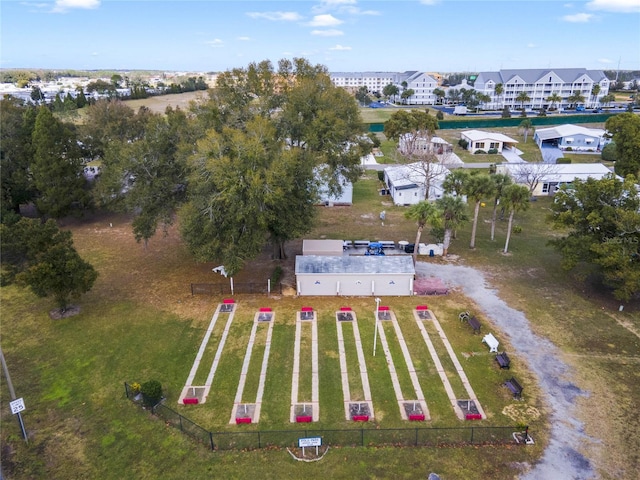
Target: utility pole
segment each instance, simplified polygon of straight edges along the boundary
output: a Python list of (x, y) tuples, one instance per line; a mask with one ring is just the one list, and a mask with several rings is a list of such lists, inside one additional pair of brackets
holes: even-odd
[(28, 444), (28, 438), (24, 424), (21, 414), (21, 410), (24, 410), (24, 403), (20, 397), (16, 403), (16, 396), (3, 353), (0, 346), (0, 360), (4, 374), (6, 379), (10, 394), (12, 402), (11, 403), (12, 410), (13, 412), (15, 402), (16, 408), (16, 413), (21, 430), (24, 439)]

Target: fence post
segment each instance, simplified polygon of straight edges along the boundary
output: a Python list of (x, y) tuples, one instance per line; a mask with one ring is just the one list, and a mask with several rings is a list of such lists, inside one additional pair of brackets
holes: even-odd
[(182, 432), (183, 430), (182, 417), (183, 419), (182, 415), (179, 415), (180, 429)]
[(261, 438), (260, 431), (258, 431), (258, 448), (261, 448)]
[(361, 428), (361, 446), (364, 447), (364, 429)]
[(470, 443), (473, 443), (474, 439), (474, 427), (471, 427), (471, 438)]
[(212, 452), (214, 449), (213, 436), (212, 432), (208, 432), (209, 434), (210, 444)]
[(192, 297), (194, 295), (193, 284), (193, 283), (190, 284), (191, 293)]
[(129, 399), (129, 395), (128, 386), (127, 382), (124, 382), (125, 392), (127, 399)]
[(415, 444), (414, 446), (418, 447), (418, 428), (416, 428), (415, 431)]

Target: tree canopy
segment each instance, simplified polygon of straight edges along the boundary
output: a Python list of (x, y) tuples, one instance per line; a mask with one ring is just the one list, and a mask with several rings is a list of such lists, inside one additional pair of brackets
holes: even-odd
[(568, 234), (550, 242), (563, 256), (563, 267), (570, 270), (585, 264), (594, 266), (600, 274), (604, 284), (612, 288), (614, 296), (620, 300), (628, 300), (640, 293), (640, 199), (633, 175), (622, 181), (611, 175), (600, 180), (591, 179), (574, 181), (571, 188), (563, 187), (556, 193), (552, 209), (551, 220), (556, 227), (569, 230)]
[(605, 127), (615, 142), (615, 153), (616, 157), (615, 168), (615, 172), (619, 175), (623, 177), (630, 174), (640, 179), (640, 117), (632, 113), (623, 113), (611, 117), (606, 121)]

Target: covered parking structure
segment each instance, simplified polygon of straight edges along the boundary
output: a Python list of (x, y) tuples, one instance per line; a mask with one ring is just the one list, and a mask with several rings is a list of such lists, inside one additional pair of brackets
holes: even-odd
[(413, 281), (415, 273), (412, 257), (399, 255), (391, 256), (333, 256), (305, 255), (296, 257), (295, 269), (298, 295), (325, 296), (409, 296), (413, 294)]

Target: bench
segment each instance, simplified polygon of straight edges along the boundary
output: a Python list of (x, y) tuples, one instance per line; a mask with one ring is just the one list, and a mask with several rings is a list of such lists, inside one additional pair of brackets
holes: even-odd
[(493, 334), (489, 333), (483, 337), (482, 342), (487, 344), (488, 345), (490, 349), (490, 353), (497, 353), (497, 348), (498, 350), (499, 343), (497, 340), (493, 335)]
[(470, 316), (472, 317), (467, 318), (467, 321), (473, 330), (475, 334), (479, 333), (481, 328), (481, 324), (480, 323), (475, 316)]
[(183, 404), (187, 405), (188, 404), (197, 404), (199, 403), (199, 399), (194, 397), (187, 397), (183, 399)]
[(396, 247), (395, 242), (391, 241), (381, 241), (377, 243), (380, 243), (383, 249), (395, 249)]
[(357, 240), (353, 242), (354, 247), (359, 248), (364, 248), (369, 247), (370, 243), (370, 241), (366, 240)]
[(501, 352), (503, 353), (498, 353), (495, 358), (496, 361), (499, 365), (501, 369), (509, 369), (510, 367), (510, 360), (506, 352)]
[(519, 399), (521, 398), (522, 393), (523, 389), (522, 387), (513, 376), (512, 378), (508, 379), (504, 384), (512, 393), (514, 398)]
[(347, 241), (343, 241), (343, 250), (347, 250), (348, 249), (353, 248), (353, 242), (349, 240)]

